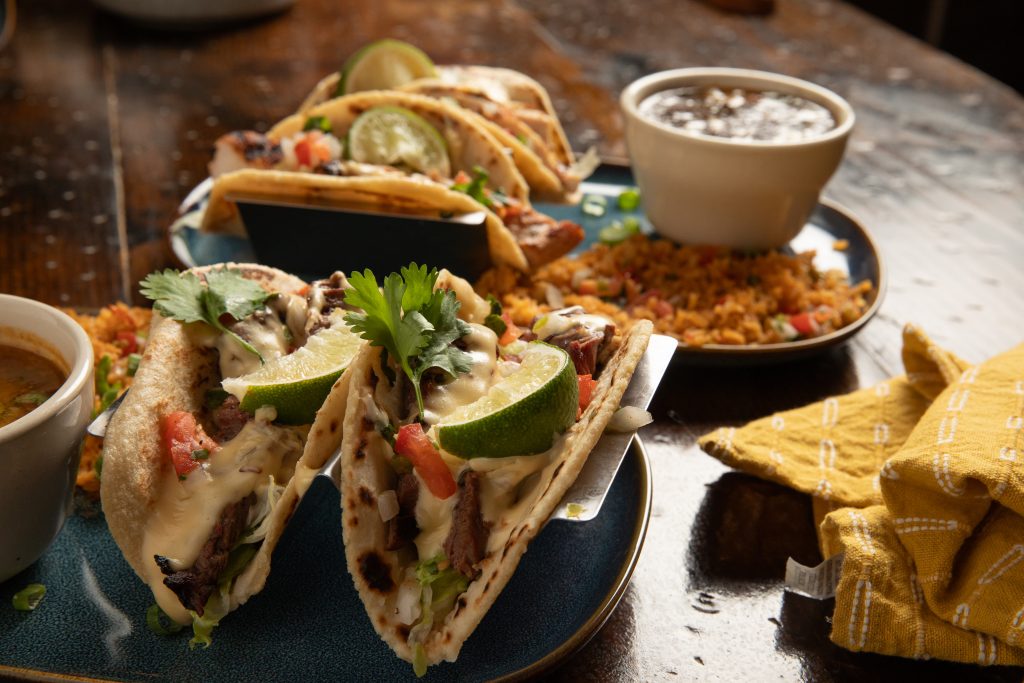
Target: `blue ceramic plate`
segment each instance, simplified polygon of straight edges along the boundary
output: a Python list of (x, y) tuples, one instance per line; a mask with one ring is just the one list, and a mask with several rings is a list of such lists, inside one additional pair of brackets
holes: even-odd
[[(821, 337), (764, 345), (731, 345), (711, 344), (700, 347), (679, 346), (676, 359), (688, 363), (711, 364), (744, 364), (786, 361), (820, 352), (844, 343), (867, 324), (880, 307), (886, 286), (886, 277), (880, 253), (870, 233), (849, 210), (834, 202), (822, 200), (801, 233), (782, 250), (791, 253), (816, 250), (815, 265), (820, 270), (838, 269), (847, 274), (851, 282), (870, 281), (873, 285), (866, 312), (854, 323)], [(579, 254), (597, 241), (600, 230), (614, 221), (633, 217), (639, 220), (642, 232), (653, 233), (653, 228), (642, 211), (625, 213), (618, 209), (616, 200), (622, 191), (635, 185), (630, 168), (605, 163), (580, 187), (583, 195), (601, 195), (607, 198), (606, 214), (598, 217), (585, 215), (579, 206), (536, 203), (539, 210), (557, 219), (569, 219), (581, 224), (585, 231), (585, 239), (571, 254)], [(181, 262), (188, 267), (231, 261), (242, 262), (258, 261), (248, 240), (243, 238), (200, 233), (197, 229), (197, 216), (187, 214), (172, 226), (170, 237), (172, 249)], [(194, 207), (209, 191), (209, 180), (196, 188), (183, 203), (183, 208)], [(849, 244), (844, 250), (836, 250), (833, 245), (843, 239)]]
[[(73, 515), (53, 546), (35, 565), (0, 585), (0, 676), (40, 680), (86, 680), (205, 681), (415, 680), (411, 666), (396, 657), (374, 631), (346, 569), (341, 535), (339, 493), (328, 479), (317, 476), (275, 551), (273, 568), (265, 589), (222, 622), (209, 649), (188, 650), (189, 632), (161, 638), (148, 630), (144, 618), (153, 596), (121, 557), (101, 515)], [(531, 676), (551, 667), (583, 646), (608, 619), (624, 592), (640, 552), (649, 519), (652, 490), (648, 457), (637, 439), (596, 519), (583, 523), (552, 522), (533, 541), (507, 587), (464, 646), (457, 662), (432, 666), (423, 681), (517, 679)], [(12, 595), (32, 582), (47, 585), (46, 597), (33, 613), (16, 612), (11, 606)]]

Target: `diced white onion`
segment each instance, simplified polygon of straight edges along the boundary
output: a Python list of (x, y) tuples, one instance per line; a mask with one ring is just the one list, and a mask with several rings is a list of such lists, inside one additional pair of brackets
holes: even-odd
[(601, 159), (596, 147), (590, 147), (582, 156), (578, 158), (572, 166), (571, 171), (582, 180), (588, 178), (601, 165)]
[(399, 504), (395, 490), (387, 490), (380, 494), (377, 500), (379, 512), (382, 520), (385, 523), (397, 516), (400, 510)]
[(326, 134), (322, 139), (327, 148), (329, 155), (329, 160), (333, 161), (341, 159), (343, 150), (341, 141), (338, 138), (331, 134)]
[(544, 340), (572, 329), (576, 324), (575, 319), (552, 312), (541, 316), (534, 325), (532, 331), (536, 334), (538, 338)]
[(410, 581), (405, 581), (400, 585), (396, 601), (396, 615), (400, 623), (408, 625), (414, 623), (419, 617), (421, 613), (421, 587), (417, 581), (414, 580)]
[(630, 433), (635, 431), (644, 426), (653, 422), (653, 417), (649, 412), (641, 408), (633, 406), (623, 406), (618, 409), (609, 422), (606, 428), (607, 431), (615, 433)]
[(585, 267), (579, 269), (574, 272), (571, 281), (572, 290), (576, 290), (582, 282), (584, 280), (590, 277), (594, 273), (591, 269)]
[(277, 411), (275, 407), (270, 405), (264, 405), (257, 409), (254, 414), (255, 420), (259, 422), (272, 423), (277, 417)]
[(547, 303), (553, 308), (557, 309), (565, 307), (565, 303), (563, 295), (561, 291), (551, 283), (545, 283), (545, 291)]

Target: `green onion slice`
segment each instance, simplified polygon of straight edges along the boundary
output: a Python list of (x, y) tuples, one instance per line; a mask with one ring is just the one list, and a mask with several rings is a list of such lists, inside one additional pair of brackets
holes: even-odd
[(36, 609), (41, 602), (46, 592), (46, 588), (44, 584), (35, 583), (29, 585), (25, 588), (14, 595), (12, 600), (12, 604), (15, 609), (21, 611), (32, 611)]
[(597, 235), (601, 243), (612, 245), (622, 242), (640, 231), (640, 223), (636, 218), (628, 217), (621, 221), (614, 221), (609, 225), (601, 229)]
[(607, 199), (601, 195), (585, 195), (581, 202), (581, 209), (583, 213), (589, 216), (599, 217), (605, 215), (607, 208)]
[(166, 614), (159, 605), (155, 603), (148, 608), (146, 615), (146, 623), (148, 628), (157, 635), (166, 636), (175, 634), (181, 631), (184, 627), (171, 619)]
[(640, 201), (640, 194), (638, 188), (629, 188), (620, 193), (617, 201), (619, 209), (623, 211), (634, 211), (638, 208)]

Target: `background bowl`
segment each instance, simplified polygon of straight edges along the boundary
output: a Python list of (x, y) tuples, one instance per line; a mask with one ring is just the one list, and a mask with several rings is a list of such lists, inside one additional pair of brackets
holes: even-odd
[[(839, 165), (855, 119), (851, 105), (833, 92), (808, 82), (768, 72), (727, 68), (688, 68), (655, 73), (635, 81), (623, 91), (620, 101), (625, 119), (625, 132), (633, 168), (650, 220), (658, 232), (681, 243), (722, 245), (737, 248), (760, 249), (781, 247), (798, 234), (816, 206), (821, 190)], [(638, 105), (650, 94), (679, 87), (712, 86), (764, 90), (796, 95), (827, 107), (836, 119), (836, 127), (825, 134), (796, 142), (747, 141), (692, 134), (640, 115)]]
[(4, 474), (0, 479), (0, 583), (30, 565), (45, 551), (62, 527), (72, 500), (82, 438), (93, 407), (94, 394), (92, 345), (84, 330), (68, 316), (55, 308), (29, 299), (0, 294), (0, 342), (29, 349), (46, 356), (56, 356), (69, 371), (67, 379), (51, 397), (30, 413), (0, 429), (0, 465)]

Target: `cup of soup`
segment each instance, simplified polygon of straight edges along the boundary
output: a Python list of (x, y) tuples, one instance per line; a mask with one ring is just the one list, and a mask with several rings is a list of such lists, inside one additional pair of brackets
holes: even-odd
[(86, 333), (69, 317), (55, 308), (29, 299), (0, 294), (0, 466), (4, 475), (0, 478), (0, 583), (34, 562), (47, 548), (62, 528), (71, 504), (84, 429), (90, 420), (94, 394), (92, 346)]
[(634, 171), (649, 217), (657, 232), (682, 243), (723, 245), (736, 248), (759, 249), (783, 246), (800, 232), (816, 205), (823, 188), (840, 163), (855, 119), (851, 106), (835, 93), (807, 81), (767, 72), (727, 68), (688, 68), (661, 72), (641, 78), (627, 87), (621, 97), (627, 142)]

